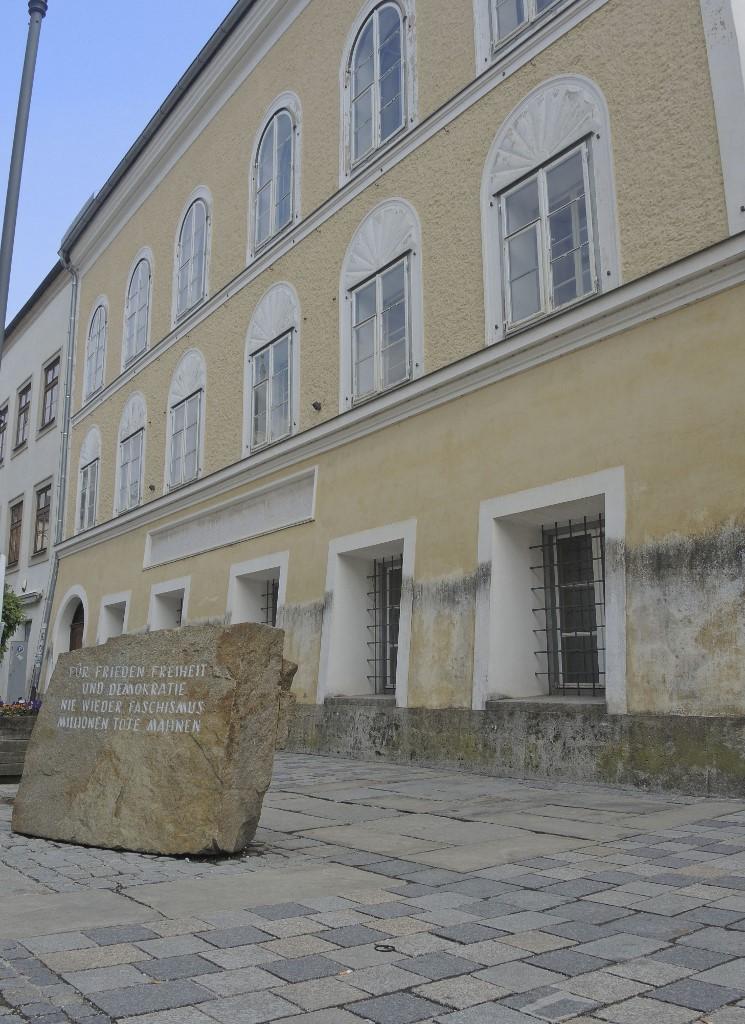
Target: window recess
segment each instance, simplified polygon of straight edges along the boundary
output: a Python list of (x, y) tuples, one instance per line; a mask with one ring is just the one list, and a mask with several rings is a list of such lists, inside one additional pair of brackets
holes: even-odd
[(541, 543), (530, 547), (536, 561), (530, 567), (536, 581), (532, 588), (535, 604), (533, 611), (539, 624), (534, 630), (538, 643), (535, 653), (540, 666), (535, 677), (548, 681), (549, 693), (561, 695), (603, 695), (605, 690), (605, 535), (603, 514), (541, 526)]
[(543, 167), (498, 197), (502, 240), (506, 329), (520, 326), (580, 301), (598, 290), (597, 269), (587, 142), (579, 146)]

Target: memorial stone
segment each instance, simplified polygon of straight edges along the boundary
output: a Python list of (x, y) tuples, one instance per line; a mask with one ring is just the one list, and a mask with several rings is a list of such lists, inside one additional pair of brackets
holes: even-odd
[(276, 742), (286, 731), (283, 719), (288, 713), (289, 689), (297, 666), (282, 660), (283, 632), (264, 625), (243, 624), (227, 627), (207, 625), (118, 637), (98, 646), (60, 655), (32, 735), (12, 820), (14, 832), (60, 841), (149, 853), (206, 855), (237, 852), (249, 846), (258, 825), (263, 797), (270, 783)]

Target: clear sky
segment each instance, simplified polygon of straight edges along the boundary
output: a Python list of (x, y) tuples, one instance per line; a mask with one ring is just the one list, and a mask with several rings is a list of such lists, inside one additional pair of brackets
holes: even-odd
[[(207, 39), (233, 6), (233, 0), (49, 0), (49, 11), (43, 23), (31, 111), (12, 271), (8, 319), (21, 307), (56, 261), (60, 239), (90, 195), (98, 190)], [(0, 219), (4, 201), (28, 21), (28, 0), (0, 0)]]

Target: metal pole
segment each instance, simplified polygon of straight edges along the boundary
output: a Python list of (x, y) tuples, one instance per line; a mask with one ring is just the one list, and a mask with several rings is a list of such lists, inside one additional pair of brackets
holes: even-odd
[(47, 12), (48, 0), (29, 0), (28, 4), (30, 19), (18, 106), (10, 166), (0, 251), (0, 364), (2, 359), (13, 249), (24, 155), (34, 75), (42, 21)]

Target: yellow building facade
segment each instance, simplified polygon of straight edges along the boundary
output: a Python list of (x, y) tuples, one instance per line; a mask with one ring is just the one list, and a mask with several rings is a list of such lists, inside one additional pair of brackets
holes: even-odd
[(745, 146), (734, 116), (744, 92), (739, 16), (727, 3), (705, 0), (399, 0), (241, 0), (62, 244), (78, 293), (65, 533), (48, 645), (48, 671), (84, 615), (84, 643), (188, 622), (260, 620), (285, 628), (287, 656), (300, 664), (293, 691), (319, 717), (347, 701), (356, 707), (485, 711), (500, 700), (590, 702), (616, 715), (744, 716), (745, 614), (742, 607), (743, 496), (742, 393), (745, 286)]

